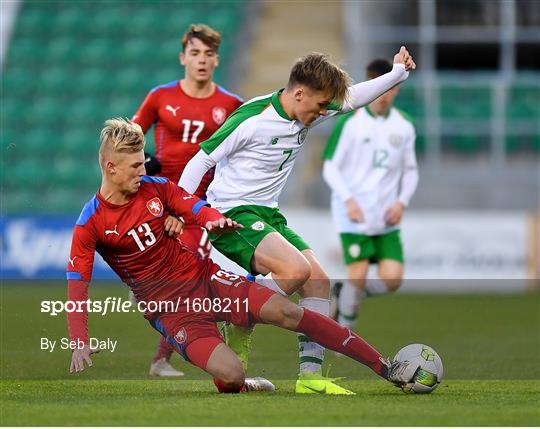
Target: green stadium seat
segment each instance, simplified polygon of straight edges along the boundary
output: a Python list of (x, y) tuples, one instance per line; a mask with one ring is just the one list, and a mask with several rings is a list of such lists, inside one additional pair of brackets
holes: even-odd
[(21, 133), (19, 140), (20, 144), (16, 147), (23, 152), (28, 157), (39, 157), (46, 156), (55, 151), (55, 144), (58, 137), (58, 131), (52, 129), (42, 128), (30, 129), (27, 133)]
[[(128, 27), (131, 26), (131, 16), (121, 9), (118, 4), (113, 3), (109, 3), (109, 7), (107, 7), (107, 13), (97, 13), (92, 17), (91, 24), (91, 28), (89, 28), (90, 33), (101, 36), (106, 34), (112, 36), (125, 34)], [(114, 45), (114, 40), (111, 40), (111, 45)]]
[(469, 135), (458, 135), (454, 136), (443, 136), (441, 144), (443, 152), (447, 152), (460, 153), (464, 155), (478, 153), (483, 151), (485, 152), (489, 145), (489, 139), (487, 136)]
[(81, 64), (91, 66), (91, 67), (104, 66), (111, 64), (118, 55), (118, 51), (111, 42), (111, 41), (103, 37), (93, 38), (86, 41), (85, 45), (80, 48), (80, 58), (79, 60)]
[(73, 78), (73, 93), (78, 95), (80, 97), (92, 97), (101, 94), (107, 94), (114, 89), (115, 85), (113, 78), (114, 73), (112, 73), (108, 70), (102, 67), (91, 67), (82, 69), (78, 75)]
[(14, 148), (15, 148), (18, 141), (17, 139), (19, 134), (14, 127), (9, 127), (5, 126), (6, 123), (2, 119), (4, 126), (1, 130), (0, 135), (1, 145), (5, 150), (9, 151)]
[(174, 64), (178, 64), (178, 55), (182, 48), (180, 42), (180, 36), (175, 38), (169, 38), (160, 42), (153, 42), (152, 47), (157, 52), (156, 56), (156, 60), (159, 61), (159, 66), (169, 66)]
[(69, 105), (64, 98), (51, 96), (52, 97), (41, 97), (35, 100), (33, 105), (31, 105), (26, 114), (26, 122), (30, 124), (48, 124), (57, 123), (64, 120), (69, 111), (67, 108)]
[(2, 125), (3, 127), (7, 127), (14, 128), (19, 126), (21, 122), (24, 118), (26, 112), (30, 106), (30, 102), (22, 98), (12, 97), (7, 97), (2, 100), (2, 107), (1, 111)]
[(51, 166), (47, 159), (33, 156), (31, 157), (26, 157), (18, 160), (17, 167), (10, 171), (13, 180), (19, 188), (27, 188), (38, 189), (46, 182)]
[[(54, 27), (58, 33), (68, 36), (70, 35), (79, 34), (88, 28), (94, 26), (94, 20), (97, 16), (88, 15), (82, 6), (85, 4), (82, 2), (78, 4), (63, 3), (61, 8), (54, 11), (51, 10), (48, 19), (52, 20)], [(108, 14), (101, 14), (105, 16)]]
[(539, 154), (540, 152), (540, 133), (535, 135), (511, 136), (506, 136), (505, 140), (505, 144), (506, 150), (508, 154), (525, 154), (533, 152)]
[(42, 210), (47, 211), (52, 214), (60, 214), (71, 213), (76, 214), (80, 213), (87, 200), (91, 198), (92, 194), (85, 189), (75, 188), (66, 188), (60, 189), (52, 187), (45, 193), (41, 199), (40, 204), (42, 206)]
[(3, 209), (6, 213), (15, 214), (20, 214), (22, 215), (30, 213), (39, 213), (44, 210), (36, 210), (35, 202), (38, 197), (39, 199), (39, 191), (33, 189), (23, 188), (8, 188), (4, 190), (3, 201)]
[(116, 74), (114, 83), (115, 93), (118, 94), (130, 94), (144, 86), (148, 78), (137, 66), (132, 68), (126, 68), (120, 72)]
[[(4, 204), (7, 213), (78, 212), (98, 187), (100, 174), (97, 158), (99, 132), (105, 119), (115, 116), (131, 117), (151, 88), (181, 78), (183, 73), (178, 61), (181, 36), (191, 22), (205, 22), (222, 30), (225, 36), (235, 31), (243, 2), (226, 3), (219, 1), (210, 3), (145, 1), (139, 2), (23, 2), (4, 63), (2, 105), (2, 141), (7, 149), (3, 158), (4, 182), (9, 201)], [(221, 64), (214, 77), (227, 88), (224, 63), (234, 59), (231, 41), (224, 44), (220, 50)]]
[(127, 34), (138, 35), (146, 35), (154, 31), (159, 32), (159, 29), (163, 26), (160, 24), (156, 25), (156, 23), (160, 22), (161, 13), (156, 6), (150, 6), (148, 7), (140, 7), (133, 11), (130, 15), (129, 25), (126, 29)]
[(8, 55), (9, 57), (8, 66), (13, 67), (19, 67), (23, 66), (28, 67), (33, 65), (42, 63), (46, 58), (46, 49), (44, 49), (42, 44), (37, 44), (35, 38), (24, 36), (26, 37), (14, 38), (8, 48)]
[(2, 77), (4, 94), (3, 93), (4, 106), (7, 104), (5, 96), (9, 97), (13, 95), (12, 99), (31, 96), (36, 91), (39, 82), (35, 78), (35, 72), (29, 68), (23, 67), (10, 67)]
[(47, 58), (48, 62), (54, 63), (58, 67), (65, 66), (65, 62), (73, 62), (78, 59), (79, 51), (78, 47), (72, 37), (68, 35), (63, 37), (56, 37), (46, 44)]
[(421, 155), (425, 153), (427, 144), (426, 136), (422, 134), (418, 134), (416, 138), (415, 145), (415, 150), (417, 155)]
[(403, 111), (412, 117), (414, 121), (420, 120), (425, 114), (424, 104), (422, 96), (421, 88), (417, 88), (405, 85), (400, 88), (400, 91), (396, 99), (395, 104), (397, 108)]
[(535, 119), (540, 122), (540, 86), (517, 86), (512, 88), (509, 92), (507, 108), (507, 116), (511, 119)]
[(120, 57), (125, 61), (130, 64), (136, 65), (140, 64), (143, 58), (145, 62), (150, 61), (148, 55), (152, 56), (155, 51), (150, 43), (148, 43), (148, 40), (143, 38), (131, 38), (126, 40), (121, 49)]
[(81, 126), (89, 125), (91, 123), (97, 123), (102, 122), (103, 116), (103, 105), (96, 99), (90, 95), (88, 98), (78, 98), (71, 103), (69, 111), (66, 116), (67, 116), (66, 121), (70, 126), (74, 125)]
[(47, 19), (44, 19), (46, 14), (42, 8), (35, 4), (28, 4), (23, 6), (21, 13), (16, 25), (18, 31), (25, 35), (40, 36), (48, 34), (51, 30), (51, 21)]
[(441, 88), (440, 95), (441, 114), (442, 118), (488, 119), (491, 117), (491, 96), (489, 87), (475, 87), (447, 86)]
[(84, 157), (93, 156), (97, 158), (97, 154), (99, 147), (99, 127), (93, 128), (86, 128), (78, 126), (68, 128), (58, 136), (55, 152), (63, 156)]
[(63, 94), (70, 89), (72, 81), (69, 76), (68, 70), (62, 66), (56, 66), (48, 68), (40, 74), (39, 85), (37, 89), (39, 92), (47, 95), (54, 94)]
[(143, 99), (138, 100), (133, 97), (114, 97), (110, 99), (109, 104), (110, 117), (126, 117), (131, 118), (136, 111)]

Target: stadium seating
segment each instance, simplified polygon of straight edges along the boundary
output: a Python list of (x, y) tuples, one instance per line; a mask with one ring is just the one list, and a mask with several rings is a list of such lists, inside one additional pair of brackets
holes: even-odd
[(225, 36), (220, 55), (221, 64), (216, 73), (216, 81), (226, 86), (227, 65), (232, 62), (234, 35), (244, 12), (244, 1), (226, 2), (143, 2), (23, 2), (8, 51), (3, 75), (2, 138), (3, 147), (8, 147), (3, 163), (5, 192), (4, 212), (8, 214), (35, 212), (76, 214), (100, 184), (97, 157), (99, 131), (104, 120), (114, 116), (130, 117), (152, 87), (182, 77), (182, 70), (177, 61), (181, 36), (191, 22), (205, 22), (221, 31)]
[[(461, 83), (452, 78), (452, 83), (444, 83), (444, 76), (439, 92), (440, 106), (438, 114), (446, 126), (441, 138), (441, 148), (444, 153), (461, 154), (466, 156), (477, 153), (487, 153), (490, 149), (491, 122), (494, 113), (492, 108), (494, 100), (492, 87), (487, 84), (472, 85), (466, 81)], [(518, 77), (507, 92), (507, 103), (505, 107), (507, 126), (507, 134), (504, 138), (506, 143), (505, 147), (508, 154), (527, 152), (532, 153), (540, 153), (540, 127), (540, 85), (532, 83), (526, 79), (522, 80)], [(396, 106), (411, 115), (415, 121), (418, 137), (416, 148), (421, 155), (425, 149), (425, 112), (421, 85), (408, 83), (404, 84), (396, 102)], [(517, 123), (517, 134), (512, 130)], [(523, 132), (524, 127), (527, 131)]]

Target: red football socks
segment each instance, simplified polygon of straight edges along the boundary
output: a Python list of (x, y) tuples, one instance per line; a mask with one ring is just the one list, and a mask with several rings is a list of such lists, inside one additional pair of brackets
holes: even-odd
[(378, 375), (383, 376), (384, 370), (384, 366), (380, 360), (381, 354), (363, 339), (355, 333), (331, 319), (304, 308), (304, 314), (298, 325), (296, 331), (303, 333), (308, 336), (311, 340), (327, 348), (348, 356), (372, 369)]
[(156, 362), (162, 358), (166, 358), (164, 359), (169, 360), (174, 350), (173, 346), (170, 345), (167, 341), (165, 337), (161, 336), (160, 335), (160, 340), (157, 352), (153, 359), (153, 362)]

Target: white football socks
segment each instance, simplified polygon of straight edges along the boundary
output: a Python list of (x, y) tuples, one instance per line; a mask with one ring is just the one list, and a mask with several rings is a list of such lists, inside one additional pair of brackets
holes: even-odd
[(363, 294), (362, 290), (354, 285), (349, 281), (344, 281), (339, 297), (338, 304), (338, 323), (352, 330), (354, 329), (356, 323), (359, 305)]
[(388, 288), (384, 281), (379, 278), (378, 276), (374, 276), (366, 279), (365, 286), (365, 290), (366, 296), (374, 296), (381, 295), (389, 293)]
[[(303, 334), (298, 333), (299, 349), (300, 372), (316, 373), (321, 371), (324, 358), (324, 348), (317, 343), (311, 341), (310, 338)], [(328, 316), (330, 312), (330, 300), (321, 298), (307, 297), (299, 300), (299, 306), (310, 310), (325, 316)]]

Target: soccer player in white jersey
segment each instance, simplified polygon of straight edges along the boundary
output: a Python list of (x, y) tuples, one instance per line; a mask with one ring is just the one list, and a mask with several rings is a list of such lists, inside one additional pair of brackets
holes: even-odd
[[(278, 199), (311, 127), (336, 114), (348, 112), (367, 104), (407, 78), (408, 71), (416, 67), (408, 51), (403, 46), (395, 56), (392, 71), (376, 79), (349, 86), (349, 76), (324, 55), (315, 53), (302, 57), (292, 68), (287, 87), (270, 94), (254, 98), (237, 109), (211, 138), (201, 144), (201, 149), (186, 166), (179, 182), (180, 186), (188, 190), (195, 190), (206, 171), (217, 165), (216, 173), (207, 193), (209, 204), (246, 227), (224, 239), (211, 235), (212, 243), (219, 251), (251, 273), (265, 275), (258, 282), (285, 296), (298, 291), (301, 306), (325, 315), (330, 313), (330, 283), (326, 273), (308, 245), (288, 226), (285, 218), (278, 209)], [(304, 335), (299, 335), (300, 372), (296, 387), (297, 393), (354, 394), (321, 375), (324, 349)], [(246, 365), (251, 333), (237, 329), (229, 331), (229, 344)]]
[[(396, 86), (366, 106), (341, 116), (335, 126), (324, 152), (323, 177), (332, 190), (331, 205), (333, 220), (340, 235), (345, 264), (348, 270), (348, 278), (335, 292), (337, 303), (337, 314), (333, 315), (342, 324), (352, 329), (355, 325), (360, 301), (363, 295), (370, 296), (392, 292), (400, 287), (403, 276), (403, 256), (399, 226), (403, 213), (416, 189), (418, 181), (418, 174), (415, 153), (415, 128), (409, 116), (392, 106), (400, 88)], [(381, 59), (372, 61), (367, 67), (368, 79), (374, 79), (392, 70), (392, 65), (386, 60)], [(366, 279), (370, 262), (378, 264), (378, 277)]]

